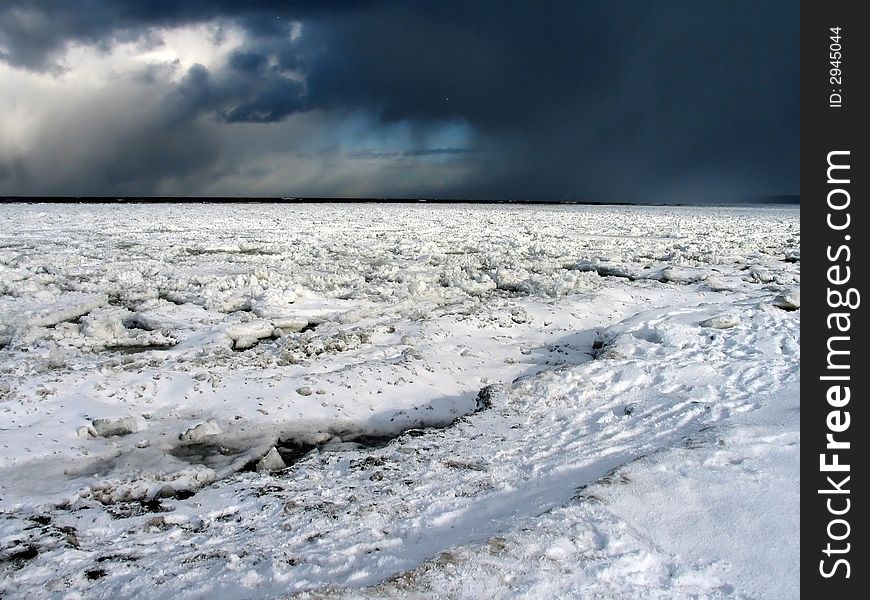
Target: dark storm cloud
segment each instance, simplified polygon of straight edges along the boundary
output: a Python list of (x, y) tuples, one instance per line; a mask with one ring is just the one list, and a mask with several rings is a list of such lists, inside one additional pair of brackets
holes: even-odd
[(177, 88), (168, 98), (169, 115), (176, 122), (193, 119), (203, 112), (210, 112), (227, 122), (274, 122), (308, 107), (304, 92), (304, 86), (300, 81), (292, 79), (268, 66), (264, 56), (246, 53), (231, 55), (228, 67), (216, 76), (201, 65), (195, 65), (189, 69)]
[[(193, 66), (164, 98), (162, 126), (172, 133), (205, 117), (228, 123), (272, 123), (313, 111), (375, 114), (374, 127), (406, 122), (413, 128), (453, 122), (467, 123), (473, 136), (470, 148), (420, 146), (402, 150), (372, 148), (348, 158), (430, 159), (449, 154), (452, 160), (467, 161), (473, 174), (445, 189), (421, 179), (416, 195), (497, 198), (509, 197), (633, 201), (704, 201), (764, 193), (796, 193), (798, 188), (798, 4), (790, 2), (528, 2), (195, 2), (94, 0), (72, 3), (8, 1), (0, 11), (0, 52), (7, 63), (31, 70), (52, 70), (70, 42), (111, 47), (115, 41), (137, 39), (149, 44), (148, 33), (154, 28), (215, 21), (233, 22), (247, 31), (243, 45), (220, 67)], [(163, 172), (146, 163), (127, 175), (143, 182)], [(293, 20), (303, 22), (303, 35), (291, 36)], [(391, 195), (391, 181), (383, 181), (382, 195)], [(198, 160), (189, 169), (203, 168)]]

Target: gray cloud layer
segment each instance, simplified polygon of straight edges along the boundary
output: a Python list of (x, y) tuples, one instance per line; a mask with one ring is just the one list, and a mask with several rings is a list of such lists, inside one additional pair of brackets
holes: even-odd
[[(64, 53), (74, 45), (96, 46), (108, 52), (121, 41), (158, 46), (160, 30), (201, 23), (232, 24), (244, 30), (244, 42), (219, 65), (193, 65), (177, 80), (156, 68), (121, 75), (98, 105), (74, 97), (61, 113), (44, 116), (25, 152), (0, 148), (0, 192), (100, 194), (245, 193), (575, 199), (626, 201), (712, 201), (753, 194), (798, 192), (798, 5), (786, 2), (549, 2), (545, 3), (389, 2), (189, 2), (87, 0), (61, 3), (48, 0), (11, 1), (0, 7), (0, 59), (24, 72), (61, 73)], [(406, 148), (364, 147), (342, 152), (339, 130), (358, 120), (373, 138), (402, 127)], [(432, 133), (455, 123), (465, 127), (467, 147), (458, 147)], [(303, 23), (303, 35), (292, 36), (294, 21)]]

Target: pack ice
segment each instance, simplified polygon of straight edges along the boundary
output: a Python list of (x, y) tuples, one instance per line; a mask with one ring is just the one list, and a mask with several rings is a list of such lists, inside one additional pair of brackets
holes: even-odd
[(798, 596), (800, 233), (798, 209), (435, 205), (33, 205), (0, 205), (0, 596), (9, 597), (434, 598), (696, 598), (789, 598)]

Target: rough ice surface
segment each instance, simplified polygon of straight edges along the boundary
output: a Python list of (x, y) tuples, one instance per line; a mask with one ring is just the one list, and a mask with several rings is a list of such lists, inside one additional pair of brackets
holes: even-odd
[(487, 598), (790, 598), (798, 596), (800, 229), (797, 209), (421, 205), (1, 206), (0, 214), (0, 594), (6, 597)]

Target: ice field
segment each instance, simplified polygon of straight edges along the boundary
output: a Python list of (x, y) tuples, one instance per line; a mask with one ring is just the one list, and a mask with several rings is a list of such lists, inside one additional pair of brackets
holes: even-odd
[(798, 208), (432, 205), (221, 205), (0, 205), (0, 596), (87, 598), (561, 598), (791, 598), (799, 596), (800, 229)]

